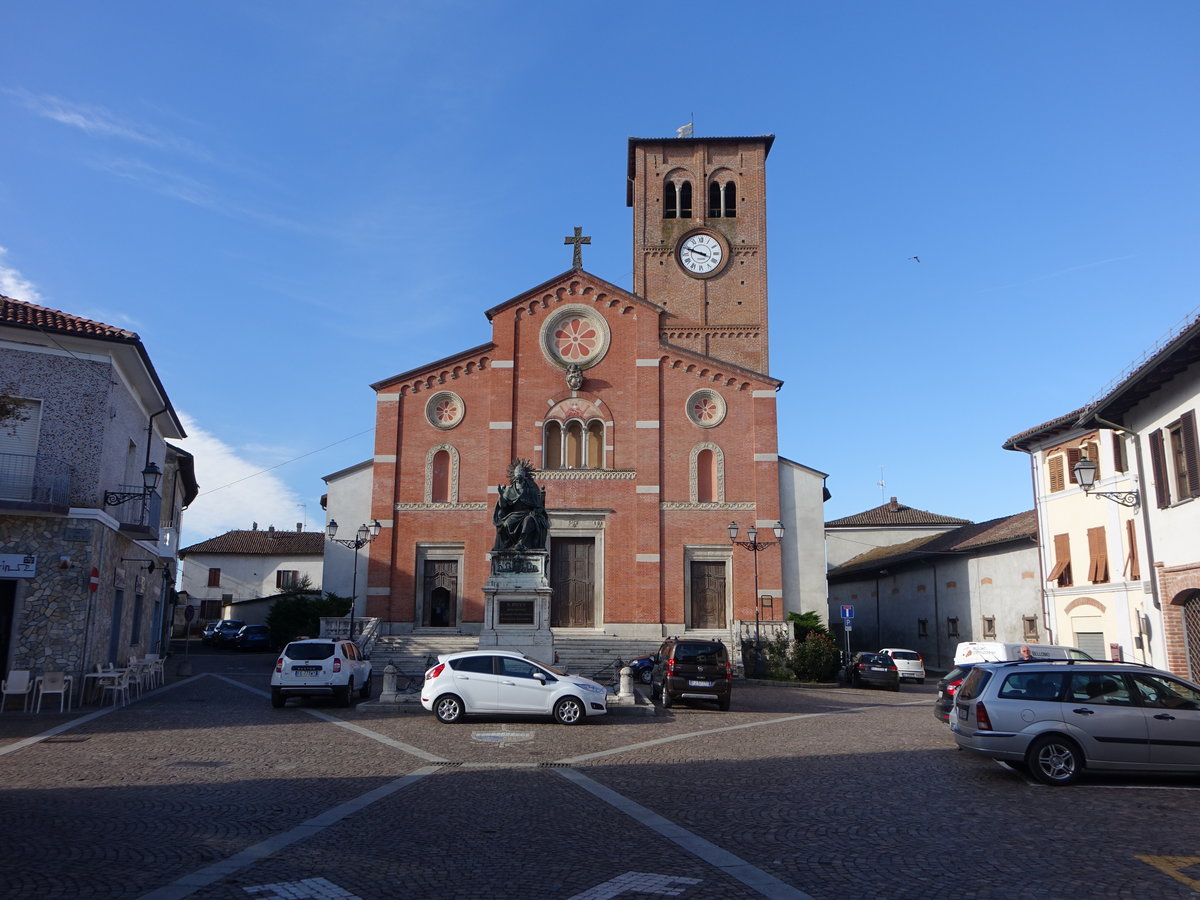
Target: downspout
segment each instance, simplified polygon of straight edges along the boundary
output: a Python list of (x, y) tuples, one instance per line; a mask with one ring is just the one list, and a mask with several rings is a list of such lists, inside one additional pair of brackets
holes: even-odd
[(939, 669), (943, 664), (943, 659), (941, 649), (940, 631), (939, 588), (936, 559), (932, 561), (934, 590), (934, 609), (935, 613), (934, 617), (935, 637), (935, 656)]

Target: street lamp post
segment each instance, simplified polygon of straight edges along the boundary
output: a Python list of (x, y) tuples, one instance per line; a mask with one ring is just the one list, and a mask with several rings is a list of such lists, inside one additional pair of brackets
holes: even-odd
[(355, 539), (339, 539), (335, 537), (339, 526), (335, 519), (331, 519), (326, 527), (327, 538), (333, 542), (354, 550), (354, 558), (352, 584), (352, 602), (350, 612), (350, 626), (349, 633), (351, 641), (355, 640), (357, 591), (357, 573), (359, 553), (362, 547), (370, 543), (380, 533), (381, 525), (377, 519), (369, 526), (364, 523), (358, 528)]
[(776, 541), (759, 541), (757, 527), (753, 524), (747, 529), (747, 541), (737, 541), (739, 527), (735, 521), (731, 521), (728, 530), (731, 543), (751, 551), (754, 555), (755, 636), (754, 670), (753, 677), (763, 677), (763, 658), (761, 642), (760, 616), (759, 577), (757, 553), (781, 542), (785, 529), (781, 522), (777, 522), (773, 529)]

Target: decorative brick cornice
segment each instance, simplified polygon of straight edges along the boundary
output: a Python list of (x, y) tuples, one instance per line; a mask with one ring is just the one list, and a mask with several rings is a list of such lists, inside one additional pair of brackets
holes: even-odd
[(392, 507), (398, 511), (444, 511), (485, 510), (489, 508), (489, 504), (481, 502), (447, 503), (417, 502), (397, 502)]
[(660, 503), (660, 509), (664, 511), (694, 511), (717, 510), (752, 510), (757, 507), (753, 501), (747, 502), (706, 503), (678, 501), (669, 501)]
[(621, 470), (580, 468), (578, 469), (538, 469), (536, 477), (538, 481), (610, 480), (632, 480), (636, 478), (636, 470)]

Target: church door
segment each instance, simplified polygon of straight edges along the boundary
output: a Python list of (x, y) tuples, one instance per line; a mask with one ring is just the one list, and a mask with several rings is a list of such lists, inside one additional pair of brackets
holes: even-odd
[(425, 560), (423, 599), (424, 620), (422, 624), (429, 627), (452, 627), (456, 624), (455, 605), (457, 594), (457, 562), (453, 560)]
[(690, 629), (722, 629), (727, 627), (726, 614), (726, 574), (725, 563), (721, 561), (692, 561), (691, 566)]
[(594, 627), (594, 554), (595, 546), (593, 538), (552, 538), (550, 552), (551, 567), (550, 580), (552, 590), (551, 611), (551, 627)]

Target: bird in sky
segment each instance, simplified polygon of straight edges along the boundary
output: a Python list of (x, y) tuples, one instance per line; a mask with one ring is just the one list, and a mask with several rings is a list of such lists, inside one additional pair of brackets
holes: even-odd
[(921, 262), (920, 258), (917, 256), (912, 256), (908, 259), (917, 261), (919, 263)]

